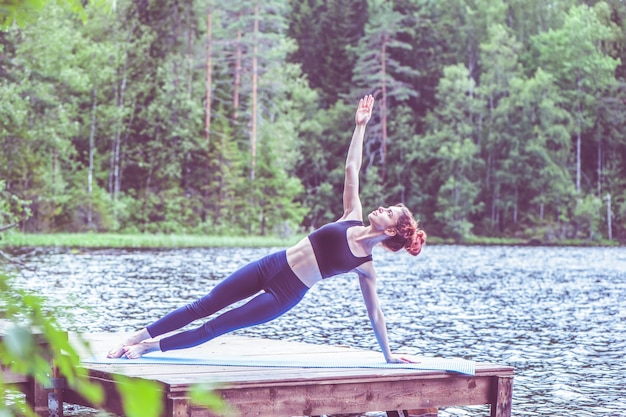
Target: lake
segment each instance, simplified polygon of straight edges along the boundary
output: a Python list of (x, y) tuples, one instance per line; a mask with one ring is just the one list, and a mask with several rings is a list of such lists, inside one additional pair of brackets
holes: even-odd
[[(428, 245), (418, 257), (375, 250), (374, 256), (379, 282), (379, 293), (387, 321), (392, 349), (397, 352), (440, 357), (460, 357), (477, 361), (499, 363), (515, 367), (513, 416), (625, 416), (626, 410), (626, 248), (531, 247)], [(202, 296), (230, 272), (250, 261), (279, 249), (212, 248), (169, 250), (99, 250), (75, 252), (58, 249), (35, 249), (17, 257), (30, 269), (21, 271), (16, 283), (47, 297), (51, 304), (62, 309), (61, 323), (69, 330), (87, 332), (134, 331), (179, 306)], [(235, 334), (324, 344), (338, 344), (378, 350), (361, 297), (356, 275), (347, 274), (325, 280), (311, 289), (303, 301), (285, 316), (258, 327), (240, 330)], [(439, 416), (489, 416), (488, 407), (453, 407), (440, 410)]]

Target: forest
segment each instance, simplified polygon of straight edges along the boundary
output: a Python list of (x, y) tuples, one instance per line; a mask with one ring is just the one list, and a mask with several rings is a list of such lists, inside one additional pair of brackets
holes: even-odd
[(372, 93), (376, 99), (375, 113), (367, 128), (360, 196), (366, 213), (380, 206), (405, 203), (429, 235), (461, 243), (475, 236), (553, 243), (567, 239), (626, 242), (626, 66), (626, 3), (620, 0), (324, 0), (117, 0), (89, 3), (78, 13), (52, 1), (26, 25), (6, 21), (0, 33), (0, 226), (16, 218), (23, 233), (79, 232), (166, 233), (221, 235), (288, 235), (309, 231), (341, 216), (344, 161), (354, 125), (354, 113), (359, 97)]

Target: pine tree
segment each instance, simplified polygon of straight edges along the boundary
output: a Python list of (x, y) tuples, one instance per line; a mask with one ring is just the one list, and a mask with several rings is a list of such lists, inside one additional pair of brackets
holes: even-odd
[(400, 40), (399, 35), (408, 30), (403, 15), (393, 10), (390, 3), (386, 1), (372, 0), (370, 4), (370, 19), (365, 28), (365, 35), (360, 39), (355, 51), (357, 58), (353, 78), (353, 91), (357, 92), (356, 96), (371, 92), (377, 100), (378, 117), (369, 124), (368, 145), (365, 158), (368, 162), (365, 166), (365, 172), (370, 165), (380, 165), (381, 176), (384, 182), (385, 174), (385, 160), (387, 151), (389, 107), (394, 103), (402, 102), (417, 94), (409, 84), (400, 80), (398, 76), (413, 76), (417, 75), (416, 71), (395, 59), (392, 51), (402, 49), (411, 50), (413, 46)]

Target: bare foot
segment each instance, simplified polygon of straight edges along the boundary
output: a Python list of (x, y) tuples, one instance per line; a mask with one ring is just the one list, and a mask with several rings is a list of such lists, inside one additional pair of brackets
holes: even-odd
[(129, 346), (124, 347), (125, 355), (128, 359), (136, 359), (140, 358), (143, 354), (151, 352), (160, 350), (159, 343), (158, 341), (146, 341)]
[(123, 356), (126, 352), (126, 348), (130, 346), (135, 345), (151, 337), (145, 328), (138, 331), (126, 340), (124, 343), (109, 351), (107, 355), (108, 358), (119, 358)]

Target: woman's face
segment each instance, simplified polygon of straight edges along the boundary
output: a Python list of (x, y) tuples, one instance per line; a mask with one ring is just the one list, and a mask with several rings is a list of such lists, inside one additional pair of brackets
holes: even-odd
[(369, 214), (368, 217), (371, 226), (372, 226), (379, 230), (395, 229), (398, 220), (402, 214), (402, 208), (397, 206), (393, 206), (389, 207), (380, 207)]

